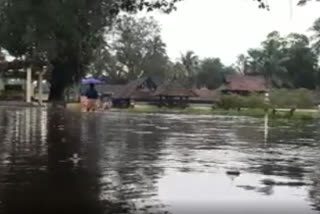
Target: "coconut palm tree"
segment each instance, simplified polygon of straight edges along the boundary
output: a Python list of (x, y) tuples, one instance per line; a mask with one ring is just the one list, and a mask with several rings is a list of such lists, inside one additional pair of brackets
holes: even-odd
[(184, 54), (181, 54), (181, 61), (182, 65), (184, 65), (186, 73), (186, 76), (189, 80), (189, 84), (190, 86), (195, 84), (195, 79), (197, 68), (199, 64), (199, 60), (198, 58), (193, 51), (188, 51)]
[(189, 76), (193, 76), (195, 72), (196, 68), (198, 64), (198, 58), (193, 51), (187, 51), (186, 53), (181, 55), (181, 61), (182, 63), (185, 67), (188, 73), (187, 75)]
[(249, 73), (253, 75), (259, 74), (264, 76), (270, 88), (271, 86), (280, 87), (289, 84), (288, 77), (288, 72), (285, 66), (285, 63), (288, 59), (287, 55), (286, 55), (283, 47), (285, 46), (285, 41), (280, 37), (279, 33), (275, 31), (269, 34), (266, 41), (262, 42), (262, 49), (252, 49), (248, 51), (249, 59)]
[(240, 74), (247, 74), (248, 72), (249, 63), (248, 61), (249, 59), (247, 58), (249, 57), (244, 54), (240, 54), (237, 58), (236, 64), (235, 67), (236, 71)]

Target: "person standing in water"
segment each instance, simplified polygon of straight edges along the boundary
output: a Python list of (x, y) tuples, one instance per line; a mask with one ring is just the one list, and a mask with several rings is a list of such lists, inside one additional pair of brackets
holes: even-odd
[(90, 111), (94, 111), (95, 109), (96, 102), (98, 98), (98, 93), (95, 88), (94, 84), (90, 84), (88, 89), (86, 90), (85, 95), (87, 99), (87, 109), (88, 113)]

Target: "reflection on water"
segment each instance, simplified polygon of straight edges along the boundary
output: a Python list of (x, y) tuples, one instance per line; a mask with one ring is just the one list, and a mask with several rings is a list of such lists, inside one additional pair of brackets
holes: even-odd
[(268, 142), (269, 128), (269, 117), (268, 113), (266, 113), (264, 119), (264, 142), (266, 143)]
[(79, 113), (64, 111), (60, 109), (31, 109), (0, 109), (0, 203), (0, 213), (93, 213), (97, 214), (114, 213), (320, 213), (320, 203), (319, 133), (320, 121), (304, 123), (279, 122), (241, 117), (222, 117), (154, 114), (102, 113)]

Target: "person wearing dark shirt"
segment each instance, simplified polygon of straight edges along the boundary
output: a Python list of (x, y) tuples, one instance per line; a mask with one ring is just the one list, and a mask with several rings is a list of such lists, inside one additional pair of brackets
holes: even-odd
[(90, 85), (86, 92), (85, 91), (85, 96), (89, 99), (98, 99), (98, 93), (95, 88), (94, 85), (95, 84), (90, 84)]
[(88, 113), (89, 111), (93, 111), (95, 110), (96, 102), (97, 98), (98, 100), (98, 93), (95, 88), (94, 85), (95, 84), (90, 84), (90, 85), (86, 92), (85, 91), (85, 95), (87, 99), (87, 109)]

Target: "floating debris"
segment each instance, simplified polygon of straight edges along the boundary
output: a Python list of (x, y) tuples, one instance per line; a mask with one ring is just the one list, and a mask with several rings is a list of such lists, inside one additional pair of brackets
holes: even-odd
[(307, 183), (302, 181), (296, 181), (280, 182), (282, 181), (278, 182), (271, 179), (264, 179), (263, 181), (262, 179), (262, 183), (265, 185), (270, 186), (306, 186), (311, 185)]
[(78, 165), (81, 160), (82, 160), (77, 153), (74, 153), (72, 157), (68, 159), (71, 161), (73, 161), (71, 162), (75, 165)]
[(240, 176), (241, 172), (240, 174), (240, 171), (234, 170), (236, 171), (227, 171), (226, 173), (227, 175)]

